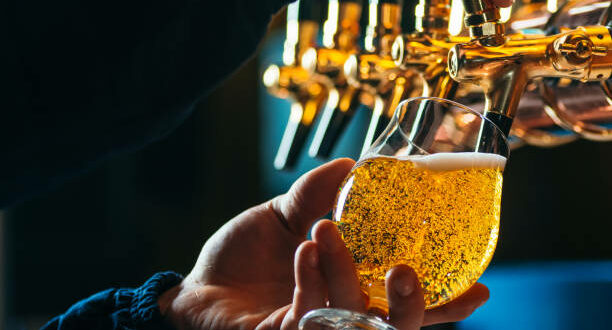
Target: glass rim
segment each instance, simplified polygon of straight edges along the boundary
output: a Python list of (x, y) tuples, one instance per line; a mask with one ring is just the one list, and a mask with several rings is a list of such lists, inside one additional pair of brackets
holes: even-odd
[[(430, 96), (419, 96), (406, 99), (402, 101), (398, 104), (398, 109), (404, 106), (404, 104), (415, 101), (428, 100), (434, 101), (442, 103), (448, 103), (461, 109), (467, 112), (475, 115), (485, 121), (493, 127), (498, 132), (502, 139), (507, 149), (506, 155), (500, 155), (507, 159), (509, 158), (510, 152), (510, 146), (508, 138), (498, 126), (492, 121), (479, 112), (465, 105), (455, 101), (443, 98)], [(424, 150), (413, 141), (407, 137), (406, 137), (411, 144), (427, 154), (432, 154)], [(400, 111), (395, 111), (393, 117), (399, 122), (400, 121), (399, 116)], [(403, 131), (401, 135), (406, 135)]]

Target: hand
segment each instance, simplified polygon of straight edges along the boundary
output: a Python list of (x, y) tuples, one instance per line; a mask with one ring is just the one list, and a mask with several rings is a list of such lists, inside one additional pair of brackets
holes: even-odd
[[(164, 293), (159, 300), (160, 308), (166, 319), (178, 329), (296, 329), (300, 318), (309, 310), (329, 306), (364, 312), (365, 306), (351, 256), (343, 243), (335, 225), (329, 221), (320, 221), (313, 229), (313, 241), (305, 241), (306, 234), (314, 221), (326, 213), (331, 207), (340, 184), (354, 164), (352, 160), (342, 159), (326, 164), (304, 175), (293, 185), (288, 193), (248, 210), (237, 216), (225, 225), (206, 242), (192, 271), (180, 285)], [(425, 312), (423, 295), (414, 272), (408, 266), (397, 266), (388, 273), (387, 290), (390, 303), (390, 322), (401, 330), (417, 329), (422, 325), (462, 320), (488, 299), (488, 290), (483, 285), (477, 284), (460, 298), (437, 309)]]

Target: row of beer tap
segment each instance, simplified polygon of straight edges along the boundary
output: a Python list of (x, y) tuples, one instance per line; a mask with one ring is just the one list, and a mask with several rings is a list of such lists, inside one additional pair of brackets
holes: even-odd
[[(488, 0), (371, 0), (367, 4), (356, 0), (300, 0), (287, 7), (287, 26), (282, 65), (271, 64), (264, 72), (263, 81), (271, 94), (292, 101), (290, 116), (274, 161), (276, 169), (291, 168), (303, 150), (310, 133), (313, 137), (307, 153), (313, 157), (329, 157), (341, 134), (360, 105), (369, 109), (370, 120), (362, 147), (364, 152), (386, 126), (400, 101), (417, 96), (431, 96), (459, 101), (483, 113), (509, 136), (514, 148), (525, 143), (540, 146), (554, 146), (572, 141), (579, 137), (597, 140), (612, 140), (612, 107), (610, 81), (612, 73), (612, 39), (609, 26), (610, 1), (585, 0), (516, 2), (512, 8), (503, 11)], [(318, 8), (326, 8), (326, 19), (321, 23), (313, 13)], [(362, 33), (360, 24), (362, 13), (367, 16), (367, 25)]]

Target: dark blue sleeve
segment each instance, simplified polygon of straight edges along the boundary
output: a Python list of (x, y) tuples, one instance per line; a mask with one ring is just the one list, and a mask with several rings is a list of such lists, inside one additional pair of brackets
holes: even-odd
[(41, 328), (45, 330), (61, 330), (84, 329), (92, 330), (113, 329), (122, 330), (147, 329), (156, 330), (169, 329), (162, 318), (157, 301), (159, 296), (168, 289), (180, 283), (183, 277), (175, 272), (159, 272), (152, 277), (142, 286), (135, 289), (128, 288), (110, 289), (96, 294), (73, 305), (64, 313), (54, 318)]

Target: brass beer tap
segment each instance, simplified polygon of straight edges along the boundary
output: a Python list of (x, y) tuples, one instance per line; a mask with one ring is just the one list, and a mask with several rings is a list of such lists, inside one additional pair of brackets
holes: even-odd
[(414, 32), (397, 37), (393, 46), (393, 58), (396, 64), (403, 69), (416, 71), (423, 79), (423, 91), (422, 96), (429, 96), (454, 99), (458, 84), (448, 75), (447, 57), (450, 49), (458, 43), (470, 41), (469, 37), (449, 35), (449, 21), (451, 10), (451, 4), (449, 0), (420, 0), (415, 11), (416, 19)]
[[(314, 157), (328, 157), (344, 128), (361, 104), (371, 109), (371, 117), (362, 150), (362, 155), (386, 126), (400, 101), (417, 96), (430, 96), (458, 100), (483, 113), (501, 129), (515, 147), (525, 143), (536, 146), (551, 147), (570, 142), (580, 137), (592, 140), (607, 141), (612, 140), (612, 25), (610, 2), (603, 0), (523, 0), (514, 4), (515, 15), (511, 16), (509, 9), (500, 10), (489, 0), (372, 0), (362, 4), (361, 0), (326, 0), (328, 14), (322, 29), (322, 44), (316, 45), (319, 27), (317, 19), (299, 16), (302, 6), (323, 0), (303, 0), (289, 6), (282, 66), (271, 65), (264, 74), (264, 82), (272, 95), (292, 100), (291, 115), (274, 163), (277, 169), (290, 167), (297, 159), (316, 117), (321, 117), (308, 153)], [(367, 27), (360, 47), (360, 17), (367, 16)], [(459, 20), (465, 10), (465, 31), (453, 23)], [(482, 147), (486, 149), (487, 141), (480, 141)]]
[(309, 156), (327, 158), (330, 154), (343, 129), (347, 125), (359, 103), (359, 92), (357, 88), (348, 84), (343, 68), (348, 57), (359, 52), (358, 42), (362, 5), (360, 0), (328, 0), (328, 16), (323, 26), (323, 47), (312, 47), (305, 51), (302, 60), (302, 67), (313, 73), (327, 77), (334, 88), (329, 91), (328, 101), (322, 113), (311, 144), (309, 150)]
[(319, 24), (308, 10), (316, 10), (316, 8), (304, 8), (306, 4), (312, 7), (318, 3), (314, 0), (297, 1), (289, 5), (287, 9), (287, 33), (283, 51), (283, 66), (271, 65), (265, 70), (263, 77), (264, 84), (270, 93), (280, 98), (290, 99), (292, 103), (289, 119), (278, 150), (274, 160), (274, 168), (279, 169), (286, 169), (292, 167), (296, 162), (305, 143), (311, 128), (317, 115), (324, 106), (331, 87), (327, 81), (303, 68), (300, 64), (305, 51), (315, 45), (318, 32)]
[(612, 39), (607, 28), (600, 25), (580, 27), (573, 29), (566, 29), (555, 35), (545, 36), (524, 35), (520, 32), (505, 36), (505, 26), (499, 22), (500, 17), (499, 9), (488, 0), (463, 0), (466, 13), (465, 24), (470, 30), (471, 42), (455, 45), (449, 52), (448, 64), (450, 76), (461, 83), (465, 82), (476, 84), (483, 88), (485, 96), (485, 115), (499, 126), (506, 135), (508, 134), (522, 94), (528, 82), (536, 78), (550, 77), (575, 79), (582, 81), (603, 81), (611, 77), (612, 71)]
[(402, 1), (376, 0), (370, 0), (368, 10), (369, 21), (364, 40), (364, 51), (360, 54), (349, 57), (344, 66), (344, 70), (350, 85), (360, 89), (360, 101), (372, 110), (370, 122), (363, 145), (362, 154), (366, 151), (374, 140), (387, 125), (400, 101), (418, 95), (421, 88), (420, 78), (411, 70), (405, 70), (397, 67), (392, 58), (392, 48), (394, 40), (401, 32)]

